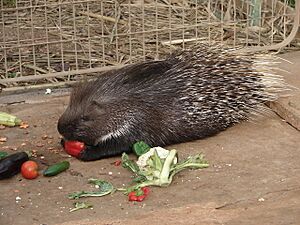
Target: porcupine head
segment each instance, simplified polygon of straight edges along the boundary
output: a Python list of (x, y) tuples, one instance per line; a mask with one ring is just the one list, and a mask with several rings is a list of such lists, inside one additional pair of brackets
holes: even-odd
[(273, 61), (270, 57), (235, 53), (230, 49), (225, 49), (218, 46), (210, 47), (202, 45), (195, 50), (187, 50), (172, 55), (165, 60), (138, 63), (116, 70), (108, 72), (100, 76), (97, 80), (80, 84), (72, 93), (69, 105), (59, 120), (58, 125), (58, 130), (66, 140), (77, 140), (85, 143), (87, 147), (84, 151), (78, 153), (77, 157), (83, 160), (95, 160), (120, 154), (124, 152), (129, 152), (133, 143), (142, 140), (153, 146), (162, 146), (199, 139), (219, 133), (232, 125), (247, 119), (266, 110), (264, 102), (276, 100), (281, 92), (287, 89), (281, 77), (272, 72)]

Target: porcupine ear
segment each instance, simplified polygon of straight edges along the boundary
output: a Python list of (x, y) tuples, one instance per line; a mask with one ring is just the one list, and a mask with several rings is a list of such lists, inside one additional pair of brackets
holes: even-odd
[(94, 109), (96, 109), (99, 114), (99, 115), (104, 114), (106, 113), (107, 105), (106, 103), (98, 100), (94, 100), (90, 103), (93, 103), (91, 104), (97, 108)]

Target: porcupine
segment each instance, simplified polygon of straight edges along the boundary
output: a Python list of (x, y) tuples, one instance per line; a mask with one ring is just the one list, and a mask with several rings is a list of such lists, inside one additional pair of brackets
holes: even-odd
[(96, 81), (92, 81), (81, 84), (73, 90), (68, 107), (58, 121), (58, 132), (67, 140), (77, 140), (85, 143), (87, 147), (77, 157), (82, 160), (95, 160), (118, 155), (124, 152), (130, 152), (133, 143), (142, 140), (151, 146), (162, 146), (191, 141), (214, 135), (237, 123), (251, 118), (253, 114), (261, 113), (265, 109), (264, 102), (276, 100), (281, 92), (287, 88), (281, 77), (272, 73), (272, 65), (268, 61), (268, 57), (261, 57), (254, 54), (245, 54), (237, 53), (232, 49), (223, 47), (218, 45), (213, 47), (204, 45), (198, 45), (196, 50), (184, 50), (168, 56), (165, 60), (142, 62), (128, 65), (120, 69), (107, 72), (99, 77)]

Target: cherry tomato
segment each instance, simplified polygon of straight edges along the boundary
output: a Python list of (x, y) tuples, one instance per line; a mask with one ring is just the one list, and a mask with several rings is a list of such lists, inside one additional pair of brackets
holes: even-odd
[(138, 197), (134, 195), (133, 195), (129, 197), (129, 201), (137, 201)]
[(83, 142), (75, 141), (65, 141), (64, 146), (65, 151), (70, 155), (76, 157), (78, 157), (81, 151), (83, 151), (85, 148), (85, 144)]
[(136, 193), (137, 192), (130, 192), (128, 195), (129, 202), (130, 201), (137, 201), (138, 196), (137, 198)]
[(144, 195), (140, 195), (142, 196), (137, 196), (137, 200), (135, 201), (142, 202), (145, 198), (147, 196)]
[(144, 193), (145, 197), (146, 196), (150, 193), (150, 188), (148, 187), (142, 187), (141, 189)]
[(21, 173), (24, 178), (29, 179), (34, 179), (39, 175), (38, 172), (38, 164), (35, 162), (30, 160), (25, 162), (24, 162), (21, 167)]
[(139, 190), (130, 192), (128, 195), (129, 202), (130, 201), (136, 201), (141, 202), (146, 198), (150, 191), (150, 188), (148, 187), (143, 187)]

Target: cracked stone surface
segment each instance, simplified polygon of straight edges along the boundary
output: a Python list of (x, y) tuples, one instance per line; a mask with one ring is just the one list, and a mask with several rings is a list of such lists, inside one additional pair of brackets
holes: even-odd
[[(152, 188), (148, 199), (141, 203), (128, 202), (127, 197), (119, 193), (99, 198), (88, 198), (82, 200), (93, 204), (93, 208), (68, 213), (74, 201), (67, 199), (66, 195), (71, 192), (82, 190), (93, 190), (86, 180), (92, 177), (108, 180), (118, 187), (129, 183), (131, 174), (125, 169), (110, 164), (120, 157), (91, 162), (81, 162), (73, 158), (69, 158), (62, 150), (59, 143), (59, 135), (56, 130), (56, 123), (59, 116), (63, 111), (68, 101), (67, 93), (62, 94), (57, 90), (53, 90), (53, 94), (45, 96), (44, 91), (14, 96), (5, 96), (0, 98), (1, 110), (13, 113), (29, 123), (29, 129), (9, 128), (0, 131), (0, 137), (7, 137), (7, 141), (0, 144), (0, 150), (10, 152), (25, 150), (35, 150), (41, 169), (45, 168), (47, 164), (52, 164), (66, 159), (70, 160), (71, 166), (70, 170), (52, 178), (46, 178), (41, 176), (35, 180), (25, 180), (19, 175), (7, 180), (0, 181), (1, 198), (0, 205), (0, 224), (14, 224), (18, 225), (39, 224), (89, 225), (99, 224), (194, 224), (217, 225), (221, 224), (240, 225), (274, 224), (278, 225), (299, 224), (300, 218), (300, 132), (285, 119), (274, 113), (253, 122), (246, 122), (233, 127), (215, 136), (202, 140), (170, 146), (178, 150), (180, 159), (202, 151), (211, 165), (208, 169), (184, 171), (176, 176), (172, 185), (167, 188)], [(300, 60), (295, 61), (292, 69), (295, 77), (300, 69)], [(300, 59), (299, 53), (289, 53), (283, 57), (295, 57), (292, 59)], [(295, 109), (300, 106), (300, 101), (292, 100)], [(298, 85), (296, 81), (292, 81), (287, 78), (289, 82)], [(8, 104), (16, 101), (22, 102), (17, 104)]]

